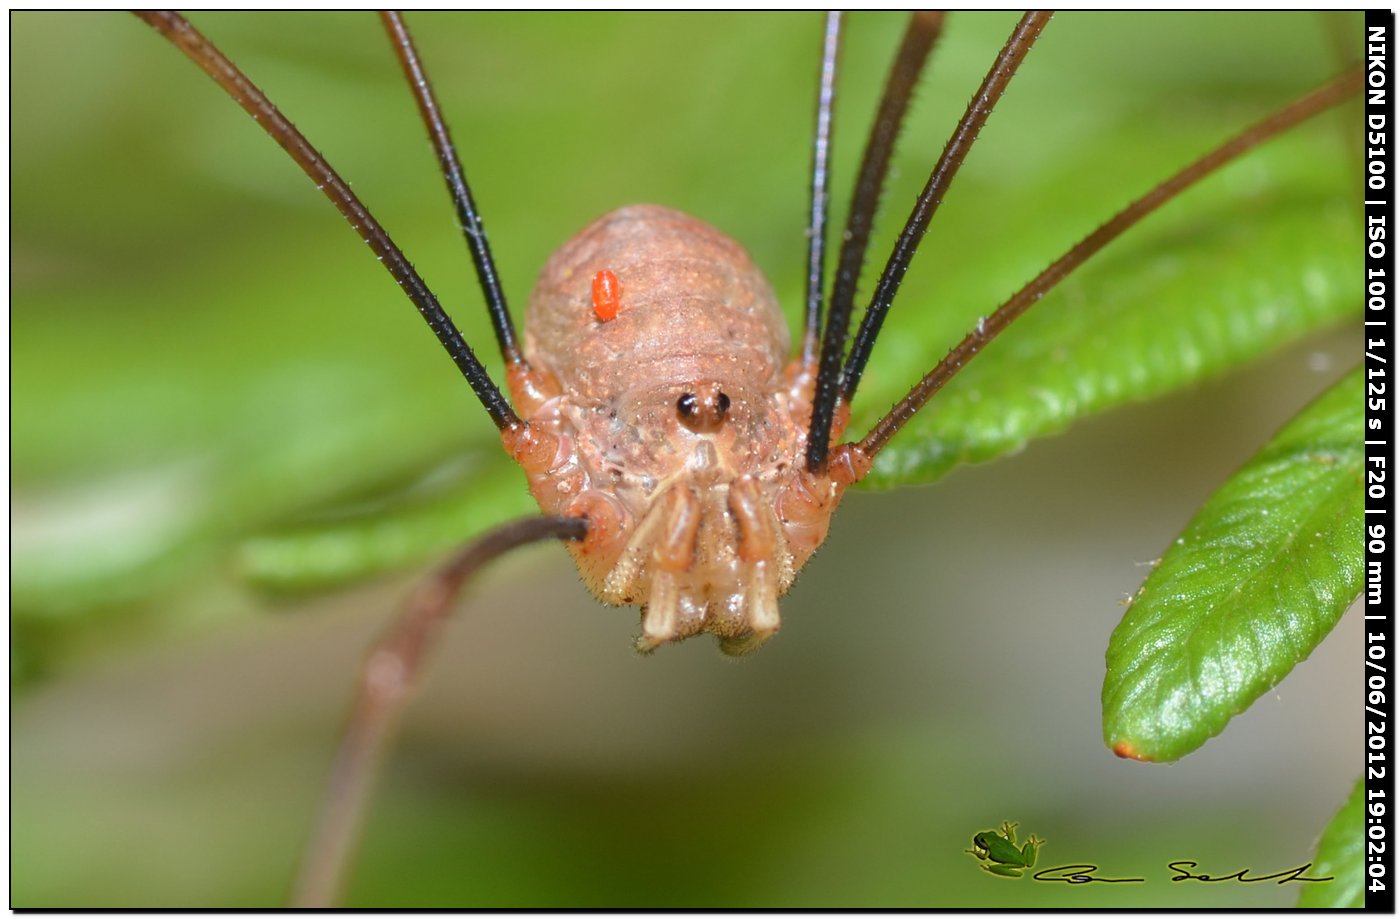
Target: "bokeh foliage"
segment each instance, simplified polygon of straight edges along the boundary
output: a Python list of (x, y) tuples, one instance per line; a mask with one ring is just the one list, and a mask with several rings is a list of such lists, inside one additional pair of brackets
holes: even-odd
[[(392, 284), (316, 192), (213, 86), (137, 21), (123, 15), (19, 14), (12, 16), (14, 72), (34, 75), (13, 88), (13, 650), (19, 673), (36, 673), (116, 634), (130, 642), (202, 615), (197, 606), (148, 602), (208, 581), (321, 583), (428, 556), (525, 505), (481, 412)], [(799, 301), (802, 202), (815, 24), (791, 16), (557, 15), (413, 19), (482, 203), (517, 313), (547, 252), (603, 210), (644, 199), (687, 209), (738, 237), (767, 271), (791, 312)], [(875, 805), (855, 788), (887, 787), (889, 809), (952, 787), (890, 764), (927, 763), (952, 776), (965, 751), (1005, 739), (985, 724), (908, 740), (875, 731), (860, 745), (888, 757), (797, 771), (800, 755), (739, 763), (701, 792), (644, 810), (670, 786), (623, 773), (590, 780), (585, 803), (520, 781), (519, 793), (443, 806), (408, 793), (377, 829), (357, 893), (363, 902), (450, 902), (465, 889), (506, 905), (548, 864), (556, 882), (537, 903), (805, 904), (1044, 903), (1033, 888), (961, 887), (960, 826), (937, 805), (911, 809), (897, 858), (813, 883), (812, 865), (851, 865), (839, 840), (860, 838)], [(1199, 153), (1337, 69), (1325, 27), (1312, 15), (1164, 17), (1064, 14), (1056, 18), (972, 155), (914, 267), (867, 376), (854, 430), (880, 412), (972, 322), (1115, 209)], [(1263, 349), (1303, 334), (1344, 309), (1352, 277), (1337, 266), (1347, 243), (1349, 122), (1329, 115), (1230, 169), (1100, 256), (953, 386), (880, 465), (882, 485), (928, 479), (965, 460), (991, 457), (1116, 399), (1143, 396), (1123, 341), (1190, 355), (1157, 327), (1188, 305), (1228, 343)], [(432, 161), (377, 26), (363, 15), (279, 15), (196, 17), (260, 82), (366, 197), (477, 343), (490, 338)], [(906, 135), (882, 227), (887, 239), (1014, 16), (955, 16)], [(236, 865), (259, 862), (251, 830), (223, 867), (238, 882), (153, 885), (137, 863), (78, 874), (107, 880), (73, 892), (82, 903), (184, 903), (213, 888), (229, 903), (268, 903), (282, 882), (275, 874), (243, 879)], [(856, 16), (851, 23), (838, 158), (851, 165), (899, 20)], [(20, 856), (16, 890), (36, 904), (72, 887), (63, 817), (32, 808), (17, 818), (53, 838)], [(720, 810), (729, 799), (768, 833), (738, 832), (717, 817), (686, 845), (713, 873), (670, 881), (646, 830)], [(504, 841), (510, 871), (487, 890), (480, 872), (444, 871), (444, 850), (486, 864)], [(1026, 830), (1119, 844), (1093, 812)], [(800, 825), (817, 801), (854, 802), (810, 839)], [(1205, 349), (1183, 363), (1214, 372), (1249, 354)], [(1086, 384), (1083, 367), (1118, 364), (1121, 382)], [(1164, 837), (1199, 841), (1200, 827), (1183, 818)], [(936, 849), (955, 853), (929, 861), (925, 829), (941, 824)], [(594, 839), (599, 860), (581, 859), (569, 840)], [(1020, 743), (992, 755), (1008, 767), (1027, 754)], [(181, 814), (219, 811), (211, 799), (190, 799)], [(774, 850), (795, 852), (789, 871), (771, 870)], [(628, 889), (626, 862), (653, 867)], [(754, 781), (781, 793), (747, 797)], [(409, 857), (428, 838), (434, 858)]]

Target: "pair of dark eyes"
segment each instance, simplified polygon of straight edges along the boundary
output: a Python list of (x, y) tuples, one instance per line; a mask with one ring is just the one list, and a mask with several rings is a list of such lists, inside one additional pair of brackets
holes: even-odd
[[(698, 397), (692, 393), (683, 393), (678, 400), (677, 409), (682, 418), (694, 418), (700, 410), (700, 403)], [(719, 392), (717, 399), (717, 408), (721, 415), (727, 413), (731, 404), (730, 398), (723, 392)]]
[[(700, 409), (700, 399), (692, 392), (687, 392), (676, 400), (676, 410), (686, 417), (693, 417)], [(729, 396), (723, 392), (717, 400), (721, 414), (729, 411)]]

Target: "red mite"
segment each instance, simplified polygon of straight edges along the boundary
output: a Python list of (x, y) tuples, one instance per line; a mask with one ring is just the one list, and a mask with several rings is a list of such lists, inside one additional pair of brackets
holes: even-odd
[(616, 318), (620, 307), (621, 293), (621, 284), (612, 270), (604, 269), (595, 274), (592, 280), (592, 299), (594, 314), (599, 321), (607, 322)]

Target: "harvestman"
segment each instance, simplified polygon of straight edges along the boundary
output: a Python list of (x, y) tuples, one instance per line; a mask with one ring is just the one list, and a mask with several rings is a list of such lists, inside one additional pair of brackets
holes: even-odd
[(547, 539), (565, 540), (589, 589), (605, 603), (642, 606), (640, 651), (709, 631), (730, 655), (752, 651), (779, 630), (778, 599), (825, 537), (831, 515), (848, 487), (866, 475), (880, 450), (970, 359), (1066, 275), (1158, 206), (1240, 154), (1338, 102), (1361, 87), (1360, 72), (1349, 72), (1237, 135), (1135, 201), (1069, 250), (979, 323), (860, 440), (839, 442), (862, 374), (905, 271), (948, 187), (1000, 96), (1050, 17), (1029, 12), (1017, 24), (953, 132), (903, 228), (847, 351), (856, 286), (890, 156), (913, 88), (942, 27), (942, 13), (914, 14), (901, 42), (862, 158), (823, 328), (828, 166), (841, 16), (828, 13), (824, 32), (811, 181), (806, 297), (801, 348), (789, 362), (787, 331), (772, 290), (737, 243), (692, 217), (654, 205), (625, 207), (596, 220), (549, 259), (529, 303), (523, 348), (508, 313), (483, 228), (453, 145), (407, 28), (396, 13), (382, 16), (443, 168), (507, 369), (508, 402), (400, 249), (322, 157), (239, 70), (186, 21), (175, 13), (139, 13), (226, 89), (319, 185), (408, 295), (479, 398), (544, 513), (502, 525), (461, 550), (418, 591), (369, 655), (294, 899), (300, 905), (325, 905), (334, 900), (380, 751), (439, 627), (466, 581), (484, 564), (515, 547)]

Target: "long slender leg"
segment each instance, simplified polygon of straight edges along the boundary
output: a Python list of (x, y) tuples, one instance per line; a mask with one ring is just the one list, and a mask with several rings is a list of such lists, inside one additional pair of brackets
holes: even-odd
[(835, 96), (835, 82), (840, 43), (842, 20), (840, 11), (829, 11), (826, 20), (819, 88), (816, 126), (814, 132), (808, 236), (808, 265), (803, 339), (801, 361), (804, 371), (815, 360), (821, 325), (823, 288), (825, 272), (825, 247), (826, 223), (829, 212), (829, 160), (832, 131), (832, 113)]
[[(839, 349), (824, 347), (822, 381), (814, 407), (807, 445), (807, 469), (814, 472), (824, 469), (834, 411), (838, 397), (850, 403), (881, 324), (913, 256), (946, 191), (999, 98), (1050, 17), (1050, 12), (1032, 12), (1022, 16), (954, 131), (917, 200), (878, 283), (843, 370), (839, 375), (839, 392), (826, 369), (829, 354), (839, 361)], [(826, 345), (842, 343), (845, 329), (834, 330), (829, 321)]]
[(842, 377), (842, 398), (848, 402), (852, 400), (876, 338), (909, 264), (931, 220), (971, 147), (1007, 86), (1050, 18), (1050, 11), (1026, 13), (1011, 35), (946, 146), (896, 244), (855, 337)]
[(524, 363), (516, 339), (516, 334), (500, 284), (484, 226), (473, 198), (447, 124), (439, 107), (429, 79), (401, 14), (394, 11), (384, 11), (380, 14), (411, 88), (441, 165), (442, 171), (470, 252), (502, 355), (508, 364)]
[(521, 519), (503, 525), (472, 542), (442, 567), (412, 595), (394, 622), (369, 651), (361, 671), (347, 726), (342, 737), (313, 834), (307, 847), (291, 899), (293, 907), (320, 908), (331, 906), (339, 891), (386, 740), (423, 667), (427, 653), (466, 582), (484, 565), (514, 548), (546, 539), (583, 539), (588, 525), (580, 518), (546, 516)]
[[(924, 11), (912, 13), (890, 71), (871, 131), (866, 143), (851, 200), (830, 301), (830, 314), (822, 343), (819, 387), (834, 404), (856, 288), (891, 156), (909, 103), (934, 43), (940, 35), (945, 13)], [(814, 330), (809, 312), (809, 332)], [(804, 359), (810, 357), (804, 349)]]
[(519, 429), (525, 427), (463, 337), (406, 257), (349, 187), (297, 129), (239, 69), (183, 17), (171, 11), (140, 11), (136, 14), (177, 46), (239, 103), (292, 158), (333, 203), (410, 298), (480, 400), (498, 429)]
[(1330, 108), (1362, 88), (1362, 70), (1357, 67), (1238, 134), (1137, 199), (1066, 252), (973, 329), (938, 364), (857, 443), (848, 446), (858, 454), (857, 464), (866, 470), (876, 455), (928, 400), (994, 338), (1076, 268), (1148, 214), (1227, 163), (1278, 134)]

